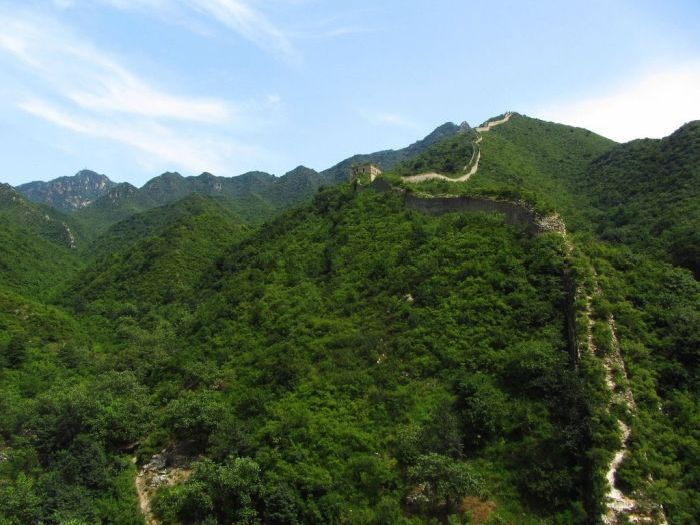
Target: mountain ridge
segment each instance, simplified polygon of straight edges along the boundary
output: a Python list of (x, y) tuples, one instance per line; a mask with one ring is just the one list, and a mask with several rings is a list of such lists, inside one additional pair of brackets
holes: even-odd
[(177, 172), (166, 172), (147, 181), (139, 188), (127, 183), (117, 183), (90, 170), (83, 170), (71, 177), (61, 177), (46, 182), (37, 181), (20, 185), (16, 188), (31, 200), (73, 213), (89, 228), (88, 224), (96, 225), (96, 233), (104, 231), (106, 227), (135, 213), (174, 202), (192, 193), (225, 196), (232, 200), (232, 210), (250, 220), (267, 218), (284, 208), (309, 198), (320, 186), (340, 183), (349, 179), (351, 167), (354, 163), (367, 162), (377, 163), (382, 169), (387, 169), (399, 162), (419, 153), (431, 145), (447, 137), (470, 129), (465, 121), (460, 125), (449, 123), (442, 124), (423, 138), (404, 148), (354, 155), (327, 169), (320, 172), (304, 166), (299, 166), (278, 177), (262, 171), (252, 171), (230, 177), (217, 176), (207, 172), (194, 176), (183, 176)]
[(71, 176), (64, 176), (48, 181), (34, 181), (17, 186), (18, 191), (22, 192), (30, 201), (46, 204), (65, 212), (71, 212), (89, 205), (98, 198), (106, 194), (116, 183), (110, 180), (107, 176), (90, 170), (84, 169)]

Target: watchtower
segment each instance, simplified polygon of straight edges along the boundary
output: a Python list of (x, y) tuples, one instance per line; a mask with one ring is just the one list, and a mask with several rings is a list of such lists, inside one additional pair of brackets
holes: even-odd
[(376, 165), (372, 163), (366, 163), (362, 164), (356, 164), (351, 166), (351, 182), (362, 179), (368, 179), (370, 183), (374, 181), (382, 172), (380, 168)]

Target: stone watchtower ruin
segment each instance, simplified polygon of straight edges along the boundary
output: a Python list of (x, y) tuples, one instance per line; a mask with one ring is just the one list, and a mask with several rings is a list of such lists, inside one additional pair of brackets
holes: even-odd
[(376, 165), (371, 163), (366, 163), (362, 164), (356, 164), (351, 166), (351, 175), (350, 182), (359, 181), (364, 182), (368, 181), (370, 183), (374, 181), (382, 172), (380, 168)]

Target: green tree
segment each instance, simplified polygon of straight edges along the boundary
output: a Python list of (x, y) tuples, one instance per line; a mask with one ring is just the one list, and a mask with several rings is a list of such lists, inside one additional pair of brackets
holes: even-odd
[(409, 469), (409, 476), (412, 482), (423, 487), (424, 493), (429, 502), (431, 510), (434, 514), (439, 514), (441, 506), (444, 514), (449, 514), (457, 503), (468, 494), (480, 494), (482, 490), (482, 481), (475, 475), (470, 467), (463, 463), (442, 455), (431, 453), (418, 458), (417, 463)]
[(35, 492), (32, 479), (27, 476), (23, 473), (20, 473), (13, 483), (5, 481), (0, 481), (0, 523), (3, 525), (25, 525), (37, 523), (40, 515), (40, 499)]
[(27, 355), (27, 340), (25, 334), (13, 334), (6, 346), (3, 353), (3, 359), (8, 367), (13, 368), (18, 368), (25, 362)]

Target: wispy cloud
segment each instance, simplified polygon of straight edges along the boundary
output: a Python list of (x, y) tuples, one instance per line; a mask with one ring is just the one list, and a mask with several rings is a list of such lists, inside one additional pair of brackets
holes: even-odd
[(80, 39), (58, 24), (44, 18), (0, 11), (0, 22), (4, 32), (0, 35), (0, 49), (12, 55), (51, 85), (57, 93), (86, 109), (104, 112), (123, 112), (142, 116), (170, 118), (203, 122), (226, 122), (236, 113), (233, 104), (217, 99), (176, 95), (150, 85), (103, 51)]
[[(184, 26), (200, 34), (208, 34), (215, 33), (215, 27), (222, 27), (235, 33), (269, 53), (289, 63), (295, 64), (301, 61), (301, 54), (294, 41), (300, 40), (335, 38), (348, 35), (368, 32), (367, 28), (356, 25), (349, 25), (341, 20), (305, 20), (303, 28), (286, 27), (276, 22), (251, 0), (54, 0), (55, 5), (67, 9), (76, 8), (91, 2), (125, 11), (134, 11), (154, 14), (165, 20)], [(279, 11), (280, 6), (288, 7), (297, 4), (300, 9), (304, 7), (305, 1), (285, 0), (272, 7)], [(269, 11), (274, 10), (268, 7), (272, 2), (266, 2)]]
[(390, 126), (410, 128), (420, 128), (417, 124), (407, 116), (395, 112), (375, 111), (369, 111), (365, 109), (361, 109), (359, 112), (360, 116), (369, 123), (373, 125), (384, 126)]
[(533, 113), (542, 118), (587, 128), (618, 141), (627, 141), (637, 138), (666, 136), (690, 119), (700, 119), (700, 60), (672, 65), (665, 65), (648, 70), (624, 82), (608, 91), (579, 100), (558, 103), (535, 109)]
[(256, 112), (273, 110), (278, 104), (263, 99), (258, 102), (235, 103), (220, 98), (196, 96), (174, 93), (158, 86), (131, 70), (120, 60), (99, 49), (54, 20), (29, 12), (0, 8), (0, 59), (4, 54), (6, 66), (13, 67), (22, 89), (15, 94), (15, 105), (22, 111), (67, 130), (120, 144), (169, 166), (195, 171), (209, 171), (229, 172), (241, 158), (260, 157), (260, 152), (255, 148), (237, 143), (230, 138), (236, 131), (249, 126), (256, 117)]
[(127, 120), (114, 120), (106, 121), (72, 113), (41, 99), (28, 99), (20, 103), (20, 107), (26, 112), (66, 129), (95, 138), (107, 139), (127, 146), (143, 153), (192, 172), (211, 171), (220, 173), (225, 172), (230, 165), (231, 158), (236, 155), (261, 156), (256, 148), (237, 145), (231, 141), (224, 141), (219, 138), (202, 134), (185, 138), (168, 127), (154, 121), (143, 121), (137, 124)]
[(287, 59), (297, 60), (299, 56), (288, 35), (261, 12), (255, 9), (247, 3), (239, 0), (187, 0), (190, 7), (197, 11), (207, 14), (262, 48), (279, 54)]
[[(297, 62), (301, 56), (292, 41), (291, 34), (284, 30), (261, 11), (245, 0), (93, 0), (91, 2), (125, 11), (135, 11), (155, 14), (163, 19), (183, 25), (200, 33), (209, 32), (204, 29), (207, 25), (217, 24), (233, 31), (262, 49), (289, 62)], [(67, 9), (81, 7), (87, 0), (53, 0), (55, 5)]]

